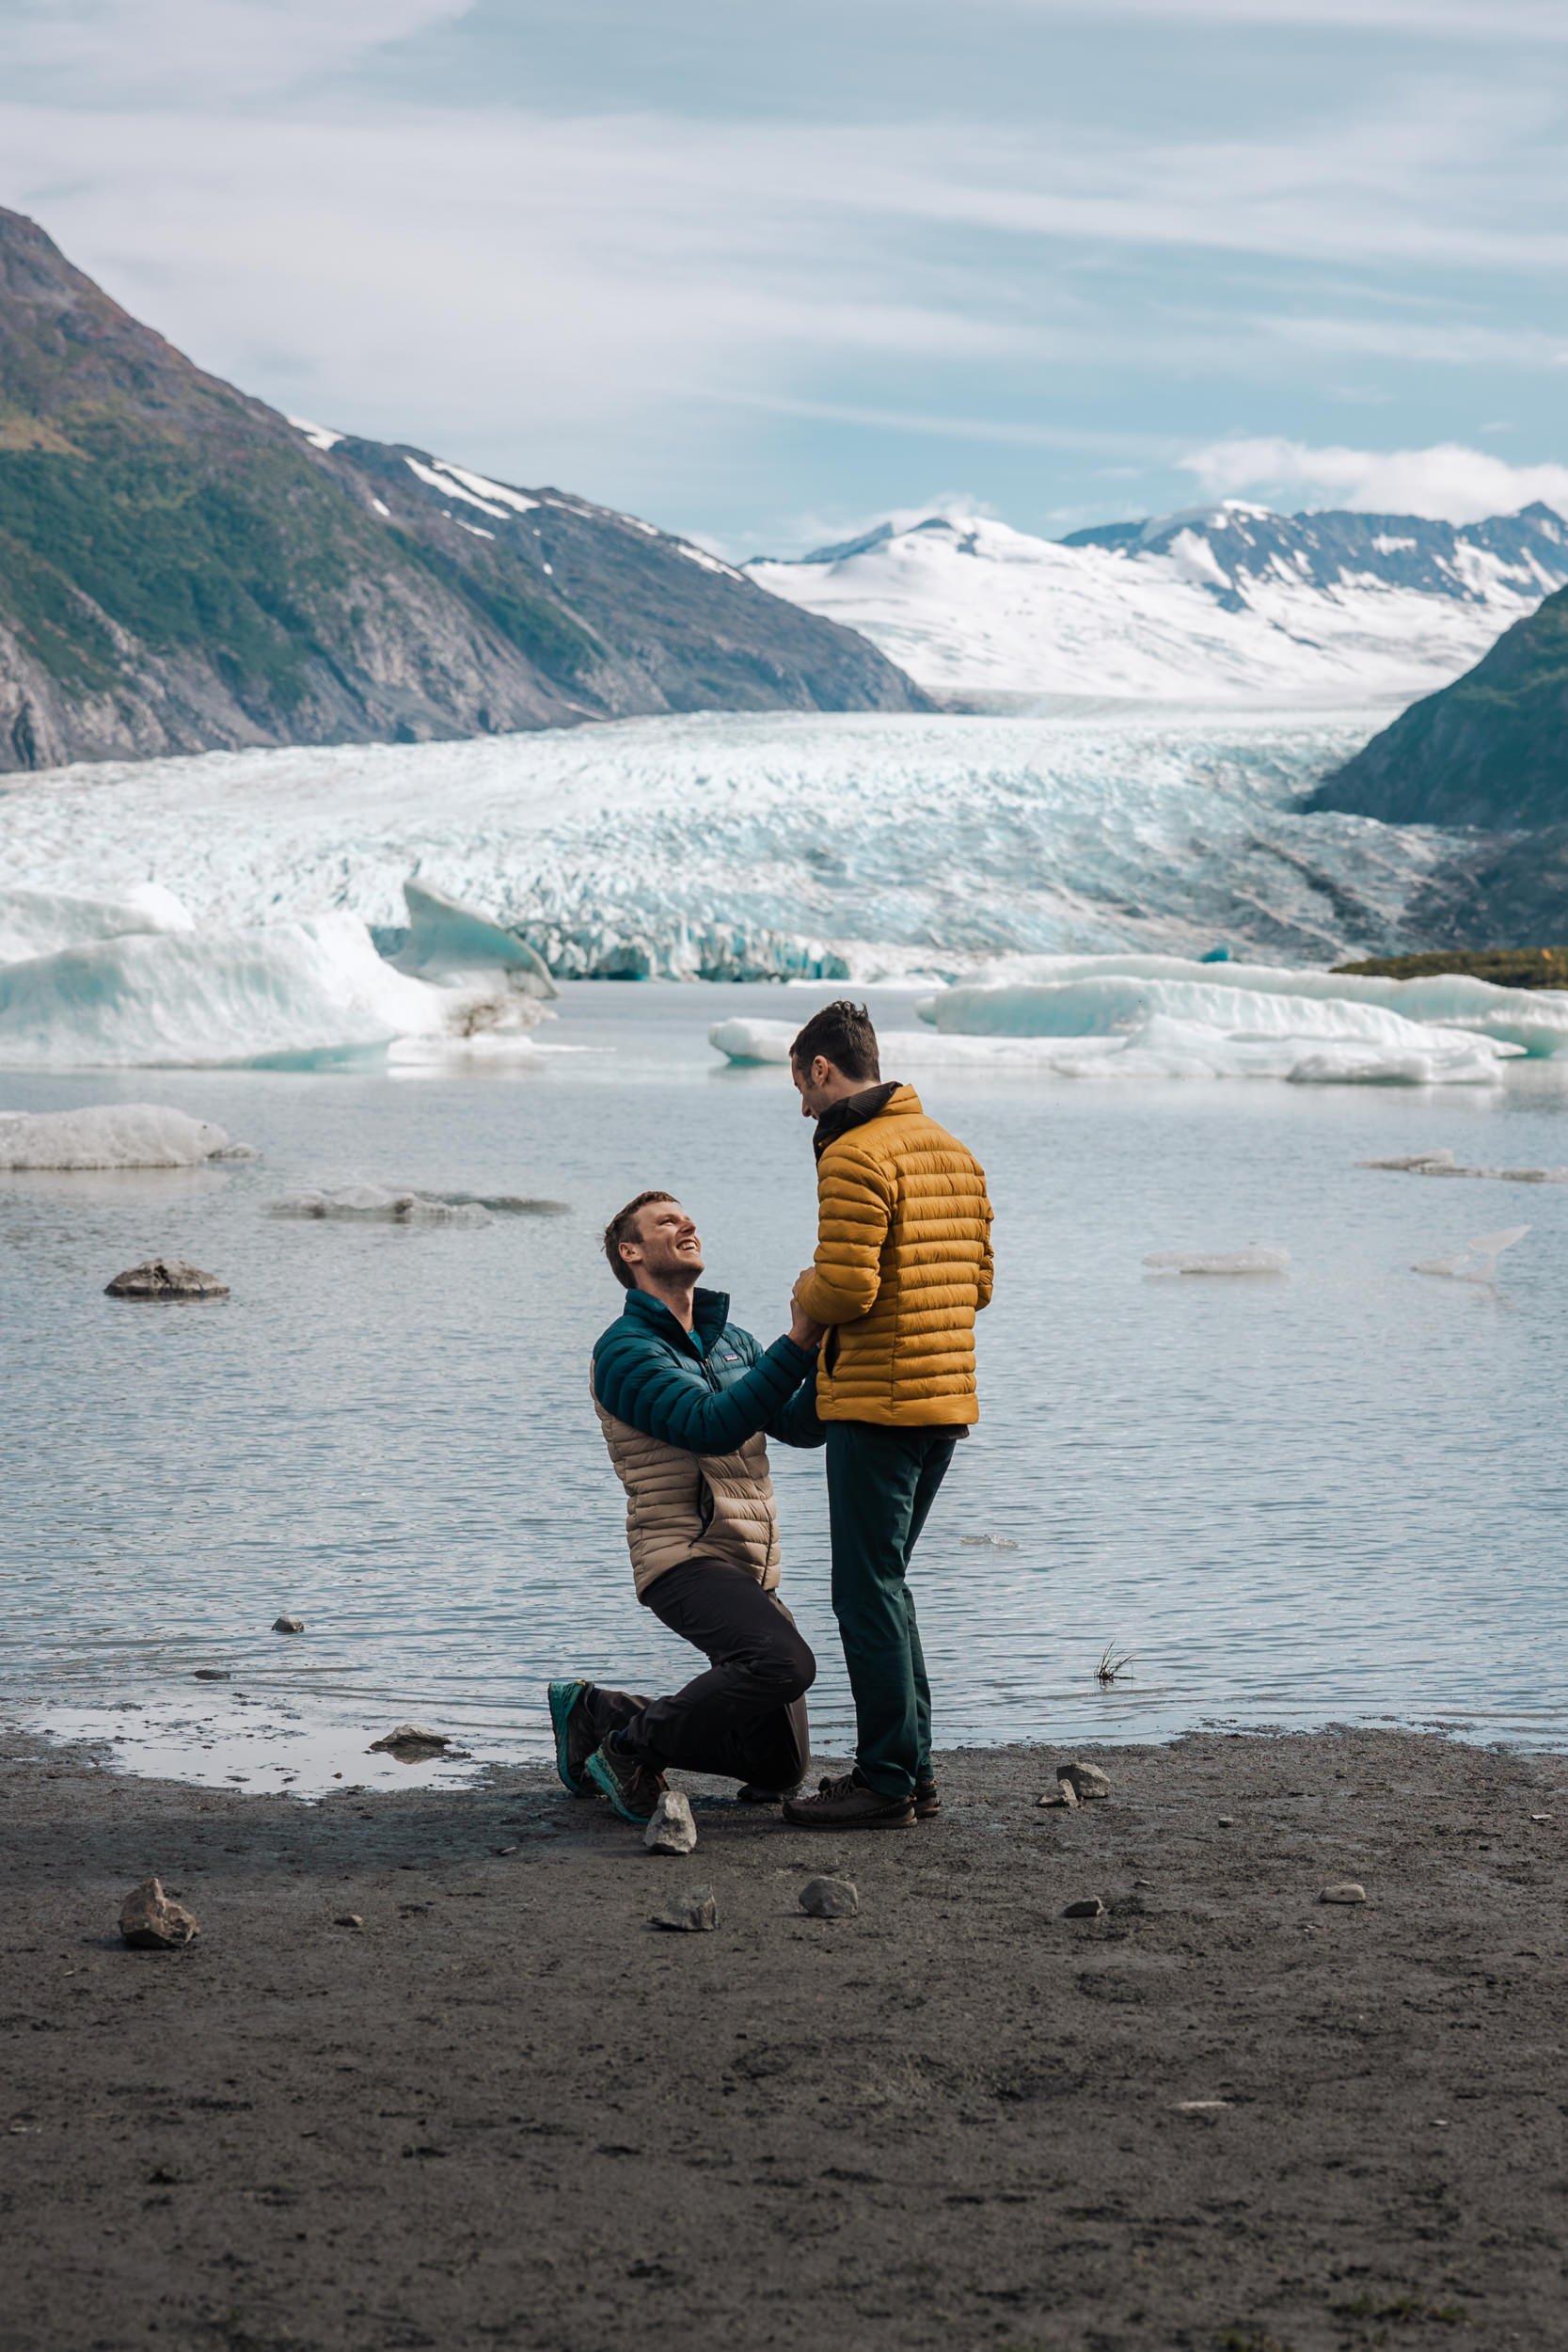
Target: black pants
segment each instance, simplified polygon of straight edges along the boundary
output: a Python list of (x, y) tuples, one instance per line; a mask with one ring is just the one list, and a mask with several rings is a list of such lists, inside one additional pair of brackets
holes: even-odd
[(904, 1797), (931, 1772), (931, 1701), (911, 1590), (906, 1577), (911, 1556), (956, 1449), (951, 1430), (893, 1427), (837, 1421), (828, 1423), (826, 1461), (832, 1562), (832, 1594), (856, 1709), (858, 1767), (870, 1787), (891, 1797)]
[(666, 1571), (647, 1590), (646, 1603), (664, 1624), (708, 1657), (710, 1667), (673, 1695), (650, 1701), (595, 1687), (589, 1707), (601, 1737), (618, 1729), (626, 1752), (658, 1770), (668, 1766), (747, 1781), (770, 1789), (791, 1789), (800, 1781), (810, 1758), (810, 1738), (804, 1696), (816, 1677), (816, 1660), (785, 1606), (744, 1570), (713, 1561), (694, 1560)]

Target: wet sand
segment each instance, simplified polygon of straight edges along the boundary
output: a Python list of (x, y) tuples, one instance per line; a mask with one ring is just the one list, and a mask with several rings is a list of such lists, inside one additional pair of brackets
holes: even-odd
[[(1395, 1733), (1196, 1738), (1165, 1749), (1095, 1750), (1115, 1793), (1070, 1815), (1036, 1806), (1064, 1753), (1013, 1748), (943, 1759), (944, 1818), (900, 1834), (816, 1836), (698, 1793), (699, 1851), (669, 1860), (534, 1770), (496, 1772), (470, 1788), (342, 1794), (317, 1805), (134, 1779), (3, 1736), (5, 1927), (0, 2000), (0, 2345), (8, 2352), (112, 2352), (156, 2344), (272, 2352), (638, 2347), (989, 2347), (997, 2352), (1339, 2352), (1339, 2347), (1568, 2345), (1565, 2181), (1568, 1757), (1506, 1756)], [(122, 1894), (154, 1871), (199, 1915), (200, 1939), (181, 1953), (125, 1949), (114, 1924)], [(647, 1919), (670, 1894), (705, 1882), (719, 1899), (716, 1933), (662, 1934)], [(806, 1878), (840, 1867), (860, 1888), (859, 1917), (821, 1923), (796, 1909)], [(1362, 1882), (1364, 1907), (1320, 1904), (1323, 1885)], [(1066, 1919), (1066, 1903), (1098, 1895), (1103, 1917)]]

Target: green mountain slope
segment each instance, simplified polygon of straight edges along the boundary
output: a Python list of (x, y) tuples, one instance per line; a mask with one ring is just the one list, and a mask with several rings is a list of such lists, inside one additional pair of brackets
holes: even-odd
[(856, 634), (789, 606), (685, 542), (562, 493), (483, 485), (419, 452), (303, 433), (272, 409), (198, 369), (73, 268), (35, 223), (0, 209), (0, 770), (243, 745), (435, 738), (689, 708), (898, 709), (927, 707), (911, 681)]
[(1508, 630), (1468, 674), (1410, 707), (1323, 783), (1308, 806), (1351, 811), (1390, 822), (1472, 826), (1498, 831), (1547, 826), (1568, 820), (1568, 590), (1561, 590)]

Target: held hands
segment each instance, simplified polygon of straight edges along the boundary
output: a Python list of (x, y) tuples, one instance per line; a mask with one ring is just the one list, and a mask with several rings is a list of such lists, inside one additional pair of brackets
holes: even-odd
[(812, 1269), (805, 1269), (800, 1276), (790, 1299), (791, 1319), (788, 1336), (796, 1344), (809, 1350), (817, 1347), (826, 1327), (806, 1315), (800, 1303), (799, 1293), (802, 1284), (809, 1279)]

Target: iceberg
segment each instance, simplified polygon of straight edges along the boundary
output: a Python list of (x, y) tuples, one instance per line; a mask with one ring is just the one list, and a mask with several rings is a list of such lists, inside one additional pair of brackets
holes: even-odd
[(268, 926), (118, 937), (0, 967), (0, 1067), (18, 1069), (301, 1064), (385, 1049), (396, 1041), (418, 1040), (463, 1050), (474, 1040), (522, 1049), (543, 1009), (534, 994), (514, 991), (506, 975), (471, 976), (467, 987), (439, 987), (398, 970), (377, 953), (367, 928), (356, 916), (338, 912)]
[[(1406, 980), (1344, 972), (1192, 960), (1175, 955), (1135, 953), (1077, 957), (1011, 957), (976, 971), (966, 986), (1002, 1000), (988, 1012), (979, 1008), (976, 1017), (991, 1027), (1014, 1027), (1020, 1009), (1006, 1001), (1008, 990), (1102, 979), (1159, 983), (1164, 988), (1201, 988), (1212, 994), (1191, 1002), (1214, 1006), (1213, 992), (1226, 991), (1261, 999), (1276, 997), (1339, 1006), (1359, 1006), (1392, 1013), (1408, 1023), (1469, 1032), (1539, 1058), (1568, 1052), (1568, 992), (1511, 989), (1464, 975), (1433, 975)], [(920, 1017), (949, 1026), (938, 1009), (945, 1000), (938, 997), (917, 1008)], [(954, 1018), (950, 1025), (974, 1025)]]
[(1532, 1230), (1528, 1224), (1474, 1236), (1462, 1250), (1441, 1259), (1418, 1263), (1412, 1270), (1424, 1275), (1447, 1278), (1490, 1289), (1496, 1287), (1497, 1263), (1502, 1253), (1513, 1247)]
[(1359, 1168), (1407, 1173), (1437, 1178), (1485, 1180), (1550, 1184), (1568, 1184), (1568, 1167), (1525, 1167), (1511, 1168), (1468, 1166), (1458, 1163), (1452, 1150), (1444, 1148), (1428, 1152), (1357, 1162)]
[(406, 942), (391, 961), (403, 971), (441, 986), (466, 985), (478, 974), (503, 973), (511, 991), (544, 1002), (559, 995), (545, 961), (526, 941), (479, 910), (432, 887), (409, 879), (403, 884), (409, 923)]
[[(1253, 1026), (1231, 999), (1228, 1021), (1164, 1011), (1158, 984), (1139, 994), (1091, 982), (1057, 991), (953, 990), (919, 1009), (929, 1018), (944, 1009), (956, 1026), (880, 1033), (885, 1070), (967, 1069), (1060, 1078), (1122, 1080), (1268, 1078), (1304, 1084), (1491, 1084), (1513, 1049), (1485, 1039), (1445, 1035), (1371, 1009), (1348, 1008), (1346, 1022), (1336, 1023), (1332, 1007), (1319, 1009), (1298, 1025), (1282, 1014), (1275, 1025)], [(785, 1064), (799, 1025), (737, 1018), (713, 1025), (708, 1041), (732, 1062)], [(1018, 1021), (1021, 1026), (968, 1029), (962, 1022)], [(1025, 999), (1004, 1009), (993, 1000), (1002, 996)]]
[(184, 931), (194, 928), (194, 918), (176, 895), (156, 882), (137, 883), (118, 897), (85, 895), (45, 888), (0, 888), (0, 966), (66, 948), (131, 934)]
[(250, 1147), (232, 1142), (223, 1128), (176, 1109), (148, 1104), (113, 1104), (55, 1112), (0, 1114), (0, 1170), (93, 1170), (191, 1168), (214, 1159), (246, 1159), (258, 1156)]

